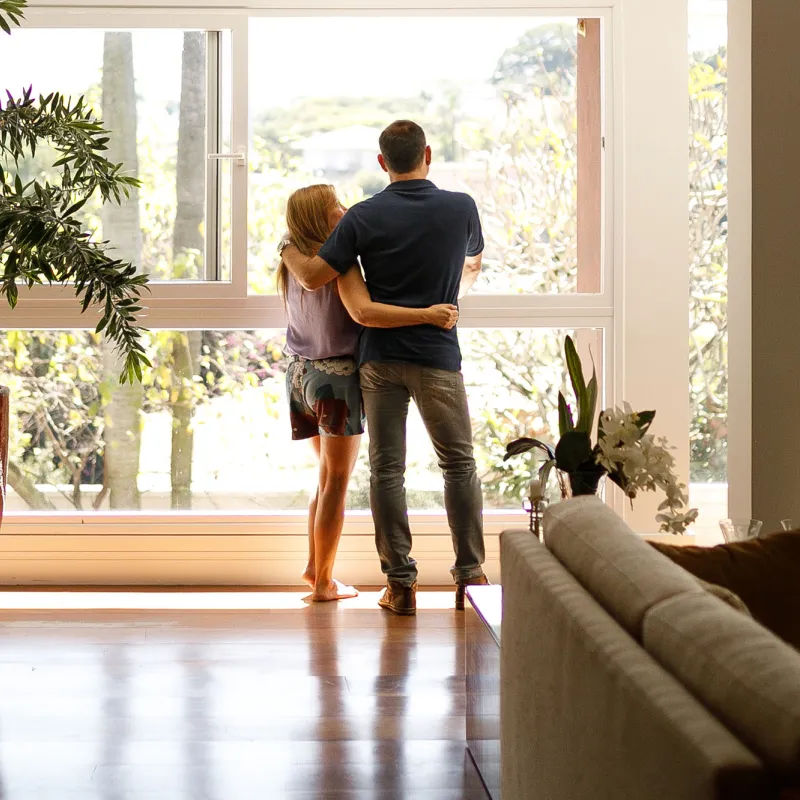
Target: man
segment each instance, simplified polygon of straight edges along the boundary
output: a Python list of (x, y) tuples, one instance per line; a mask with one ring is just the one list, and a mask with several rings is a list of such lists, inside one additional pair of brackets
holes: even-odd
[[(482, 495), (473, 455), (472, 432), (461, 368), (461, 356), (455, 328), (448, 331), (425, 325), (396, 329), (365, 328), (359, 346), (360, 375), (370, 441), (370, 498), (378, 552), (388, 585), (378, 604), (400, 615), (415, 614), (417, 565), (410, 555), (412, 542), (404, 485), (406, 461), (406, 423), (409, 401), (413, 397), (436, 451), (445, 482), (445, 504), (455, 552), (455, 563), (451, 571), (456, 583), (456, 608), (463, 608), (466, 585), (487, 583), (482, 567), (485, 557), (482, 522)], [(480, 273), (483, 239), (476, 204), (468, 195), (440, 190), (427, 179), (432, 155), (421, 126), (402, 119), (391, 124), (380, 134), (378, 163), (391, 179), (389, 187), (348, 211), (315, 258), (306, 257), (290, 244), (283, 252), (284, 261), (305, 288), (313, 290), (349, 271), (360, 257), (370, 295), (377, 302), (413, 307), (456, 302), (474, 283)]]

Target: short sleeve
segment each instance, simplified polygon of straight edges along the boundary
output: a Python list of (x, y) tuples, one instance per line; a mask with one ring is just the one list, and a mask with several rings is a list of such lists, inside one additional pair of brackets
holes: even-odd
[(357, 262), (358, 254), (355, 216), (351, 210), (346, 213), (318, 252), (318, 256), (331, 266), (335, 270), (341, 274), (345, 274)]
[(476, 256), (483, 252), (484, 246), (484, 242), (480, 220), (476, 204), (472, 198), (469, 198), (468, 242), (466, 254), (469, 258)]
[(278, 255), (282, 255), (284, 249), (292, 244), (289, 232), (285, 231), (278, 245), (277, 250)]

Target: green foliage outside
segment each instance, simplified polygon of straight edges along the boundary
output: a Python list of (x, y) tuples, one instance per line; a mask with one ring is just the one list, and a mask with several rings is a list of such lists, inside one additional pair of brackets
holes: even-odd
[(690, 61), (689, 95), (690, 124), (689, 135), (690, 159), (689, 247), (690, 267), (690, 378), (691, 424), (690, 433), (692, 480), (699, 482), (722, 482), (726, 481), (728, 384), (727, 375), (727, 297), (728, 254), (727, 245), (728, 223), (727, 182), (727, 51), (723, 48), (715, 54), (695, 54)]

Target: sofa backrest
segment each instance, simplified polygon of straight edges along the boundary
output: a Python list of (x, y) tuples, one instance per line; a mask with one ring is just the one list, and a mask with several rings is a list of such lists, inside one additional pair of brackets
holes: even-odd
[(612, 509), (595, 496), (576, 498), (553, 505), (547, 511), (544, 524), (546, 546), (569, 571), (630, 634), (640, 641), (644, 617), (648, 610), (660, 602), (683, 593), (703, 594), (702, 589), (696, 579), (658, 553), (632, 531)]
[(773, 797), (762, 763), (634, 640), (528, 531), (506, 531), (501, 538), (503, 613), (501, 640), (501, 716), (502, 790), (504, 800), (633, 800), (679, 798), (683, 800), (763, 800)]
[(792, 783), (800, 782), (800, 654), (751, 618), (738, 612), (709, 595), (687, 595), (675, 596), (651, 609), (644, 619), (643, 645), (666, 669), (674, 675), (744, 742), (774, 770)]

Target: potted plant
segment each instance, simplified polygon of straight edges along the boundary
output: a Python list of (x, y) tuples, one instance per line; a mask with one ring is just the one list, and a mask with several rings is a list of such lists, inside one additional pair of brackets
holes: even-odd
[(597, 403), (598, 385), (594, 367), (589, 383), (585, 381), (582, 364), (572, 338), (568, 336), (565, 342), (565, 360), (575, 399), (575, 414), (561, 391), (558, 396), (559, 439), (555, 447), (534, 438), (524, 437), (508, 443), (504, 460), (537, 448), (547, 456), (532, 487), (543, 496), (551, 473), (556, 470), (562, 497), (596, 494), (601, 478), (606, 476), (621, 489), (632, 502), (639, 492), (661, 490), (667, 495), (660, 505), (656, 519), (662, 531), (682, 534), (697, 518), (697, 509), (685, 509), (688, 502), (685, 485), (678, 482), (674, 472), (674, 459), (665, 438), (656, 439), (649, 431), (655, 417), (656, 411), (635, 412), (628, 403), (602, 411), (597, 419), (596, 442), (591, 444)]
[[(122, 164), (113, 164), (103, 155), (109, 135), (82, 97), (74, 101), (57, 93), (37, 98), (29, 87), (18, 98), (8, 92), (5, 100), (0, 100), (0, 292), (14, 309), (19, 298), (20, 284), (29, 288), (42, 283), (72, 285), (83, 313), (93, 304), (104, 310), (96, 329), (114, 343), (124, 360), (121, 382), (141, 380), (143, 366), (149, 366), (136, 319), (147, 278), (132, 264), (113, 257), (111, 243), (94, 239), (91, 233), (84, 230), (77, 216), (83, 206), (97, 192), (103, 202), (120, 203), (139, 181), (122, 173)], [(16, 168), (25, 157), (35, 155), (37, 147), (46, 142), (59, 154), (53, 166), (59, 172), (56, 180), (36, 179), (24, 184)], [(0, 522), (4, 505), (8, 451), (8, 390), (0, 387)], [(0, 0), (0, 28), (7, 34), (23, 20), (27, 0)]]

